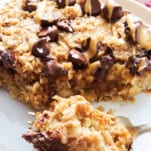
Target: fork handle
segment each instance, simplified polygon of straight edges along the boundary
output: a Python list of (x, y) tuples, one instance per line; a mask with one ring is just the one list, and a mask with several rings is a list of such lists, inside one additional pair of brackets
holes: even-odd
[(137, 126), (135, 127), (137, 131), (136, 136), (136, 137), (142, 134), (147, 132), (151, 132), (151, 124), (144, 124), (146, 125)]

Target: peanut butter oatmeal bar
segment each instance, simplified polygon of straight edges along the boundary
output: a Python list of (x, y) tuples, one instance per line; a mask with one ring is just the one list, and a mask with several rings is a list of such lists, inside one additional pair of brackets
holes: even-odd
[(23, 135), (23, 138), (34, 145), (34, 147), (40, 151), (130, 151), (132, 140), (132, 136), (124, 126), (119, 123), (115, 117), (109, 114), (104, 113), (98, 110), (93, 108), (90, 104), (90, 102), (86, 101), (82, 96), (73, 96), (67, 99), (56, 96), (54, 98), (56, 101), (52, 103), (49, 110), (45, 110), (41, 112), (36, 113), (36, 119), (33, 125), (35, 128), (35, 130)]
[(0, 9), (0, 85), (8, 90), (13, 96), (37, 109), (44, 109), (50, 102), (51, 98), (55, 95), (59, 95), (63, 97), (67, 97), (78, 94), (84, 96), (89, 100), (99, 101), (102, 100), (132, 100), (137, 93), (145, 91), (151, 84), (151, 78), (150, 74), (151, 68), (151, 28), (145, 26), (141, 20), (133, 16), (133, 15), (111, 0), (104, 3), (100, 0), (12, 0), (4, 6), (6, 7)]

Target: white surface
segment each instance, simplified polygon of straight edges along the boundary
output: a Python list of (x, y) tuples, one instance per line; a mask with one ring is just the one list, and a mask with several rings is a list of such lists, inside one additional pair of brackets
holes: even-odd
[(120, 4), (126, 9), (130, 10), (132, 13), (141, 18), (147, 23), (151, 25), (151, 18), (150, 20), (151, 16), (151, 8), (148, 8), (140, 3), (139, 3), (134, 0), (115, 0), (116, 2)]
[[(30, 109), (21, 103), (12, 99), (4, 90), (0, 89), (0, 151), (33, 151), (32, 146), (24, 142), (21, 138), (22, 134), (26, 132), (28, 127), (27, 122), (31, 118), (27, 113)], [(130, 103), (129, 104), (125, 103), (120, 103), (122, 104), (107, 102), (101, 103), (106, 109), (107, 110), (111, 108), (116, 110), (115, 115), (122, 115), (127, 116), (132, 120), (134, 124), (142, 124), (150, 122), (151, 124), (151, 95), (146, 95), (142, 94), (142, 95), (137, 96), (137, 100), (134, 104)], [(149, 24), (151, 24), (151, 20), (150, 18), (151, 14), (151, 11), (150, 11), (138, 4), (133, 5), (135, 4), (134, 3), (128, 0), (115, 0), (117, 1), (130, 10), (138, 16), (142, 18)], [(134, 144), (134, 151), (151, 151), (151, 134), (146, 134), (146, 135), (139, 137)], [(1, 3), (3, 1), (1, 0), (0, 0)]]
[(32, 151), (32, 149), (31, 145), (30, 145), (23, 141), (23, 140), (21, 137), (23, 133), (27, 132), (28, 124), (27, 126), (27, 121), (32, 118), (26, 113), (32, 109), (26, 107), (26, 106), (21, 103), (17, 101), (12, 99), (4, 90), (0, 89), (0, 151)]

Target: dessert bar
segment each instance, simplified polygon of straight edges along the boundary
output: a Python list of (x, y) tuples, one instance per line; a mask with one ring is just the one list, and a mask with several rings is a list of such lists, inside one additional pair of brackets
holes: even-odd
[(51, 99), (55, 94), (63, 97), (67, 97), (78, 94), (84, 96), (90, 101), (111, 100), (133, 100), (137, 93), (144, 92), (150, 87), (151, 83), (151, 28), (146, 26), (140, 19), (134, 16), (129, 12), (113, 1), (109, 0), (105, 3), (100, 0), (19, 0), (13, 0), (7, 3), (4, 7), (0, 9), (0, 85), (8, 90), (12, 96), (28, 104), (37, 109), (43, 109), (49, 106)]

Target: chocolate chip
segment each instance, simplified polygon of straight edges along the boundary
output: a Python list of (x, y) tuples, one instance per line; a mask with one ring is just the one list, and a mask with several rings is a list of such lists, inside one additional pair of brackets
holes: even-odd
[(40, 1), (38, 0), (23, 0), (23, 7), (22, 5), (23, 9), (23, 10), (31, 12), (36, 10), (37, 8), (37, 3)]
[(96, 16), (100, 14), (101, 10), (101, 5), (99, 0), (91, 0), (91, 15)]
[(61, 30), (73, 33), (74, 30), (73, 29), (71, 25), (71, 22), (68, 20), (61, 20), (57, 22), (57, 27)]
[(38, 34), (39, 39), (40, 38), (44, 38), (45, 37), (46, 38), (49, 34), (49, 29), (48, 28), (46, 29), (42, 29)]
[(89, 38), (88, 38), (82, 42), (82, 47), (85, 51), (89, 49), (91, 40), (90, 36)]
[(48, 62), (47, 61), (45, 71), (45, 75), (52, 78), (57, 78), (61, 76), (65, 76), (67, 74), (66, 70), (64, 70), (62, 66), (58, 63), (57, 62), (56, 60), (52, 60)]
[(62, 144), (60, 135), (56, 132), (55, 133), (53, 132), (47, 131), (49, 132), (42, 132), (44, 133), (38, 132), (36, 132), (25, 134), (22, 136), (26, 141), (33, 144), (34, 148), (40, 151), (67, 151), (68, 149), (66, 145)]
[(76, 2), (76, 0), (68, 0), (68, 5), (71, 6), (75, 4)]
[[(139, 58), (135, 56), (131, 56), (131, 58), (130, 56), (126, 65), (126, 67), (131, 71), (129, 72), (133, 75), (139, 75), (139, 76), (143, 75), (145, 71), (150, 71), (151, 69), (151, 61), (146, 57)], [(141, 68), (141, 64), (143, 64), (143, 65)]]
[(64, 8), (66, 5), (66, 0), (56, 0), (56, 2), (59, 8)]
[(48, 95), (49, 101), (52, 97), (53, 96), (57, 93), (57, 91), (56, 80), (61, 77), (63, 77), (67, 75), (67, 71), (58, 63), (57, 62), (56, 60), (51, 60), (47, 62), (46, 61), (46, 65), (44, 71), (44, 76), (46, 76), (48, 80), (48, 85), (46, 85), (46, 88), (45, 88)]
[(110, 4), (110, 2), (106, 4), (102, 9), (102, 15), (105, 20), (109, 22), (115, 23), (117, 21), (121, 18), (123, 17), (124, 13), (123, 8), (120, 6), (116, 6), (116, 4), (112, 3), (114, 4)]
[(56, 24), (57, 21), (61, 18), (61, 14), (58, 12), (52, 12), (54, 13), (47, 15), (49, 14), (45, 14), (41, 20), (41, 26), (45, 28), (53, 25)]
[(43, 58), (47, 56), (50, 52), (50, 47), (47, 41), (45, 40), (47, 39), (41, 39), (39, 40), (33, 45), (32, 50), (32, 55), (34, 55), (36, 57)]
[(81, 1), (80, 5), (82, 10), (84, 14), (93, 15), (91, 16), (96, 16), (100, 14), (101, 12), (101, 4), (99, 0), (85, 0)]
[(48, 27), (52, 25), (52, 22), (49, 22), (48, 18), (42, 18), (41, 21), (41, 26), (44, 27)]
[(56, 42), (58, 39), (58, 28), (55, 26), (51, 26), (53, 27), (50, 27), (46, 29), (41, 30), (38, 34), (38, 36), (41, 38), (45, 38), (43, 37), (47, 38), (47, 41), (52, 42)]
[(70, 50), (68, 57), (69, 61), (71, 61), (75, 70), (76, 68), (77, 70), (80, 69), (84, 69), (87, 65), (87, 61), (84, 55), (85, 54), (83, 54), (78, 51), (74, 49)]
[(102, 66), (104, 70), (109, 70), (112, 66), (114, 62), (113, 57), (109, 55), (105, 55), (107, 56), (103, 56), (100, 60), (101, 66)]
[(105, 54), (108, 55), (113, 56), (113, 48), (107, 46), (106, 51), (105, 49)]
[(133, 75), (138, 74), (138, 67), (141, 60), (141, 58), (137, 58), (132, 56), (132, 57), (129, 58), (127, 63), (126, 66), (130, 71), (131, 74)]
[(82, 42), (82, 43), (81, 47), (76, 47), (75, 49), (79, 51), (80, 52), (85, 52), (89, 49), (91, 40), (90, 36), (89, 38), (88, 38)]
[(76, 2), (76, 0), (67, 0), (69, 1), (63, 0), (56, 0), (56, 2), (59, 8), (64, 8), (66, 6), (71, 6), (75, 4)]
[(13, 59), (11, 53), (5, 50), (3, 50), (0, 55), (1, 57), (0, 58), (2, 59), (0, 59), (5, 69), (9, 70), (14, 71), (13, 63)]
[(101, 82), (104, 78), (105, 80), (105, 76), (106, 77), (109, 70), (110, 70), (114, 63), (114, 61), (113, 57), (109, 55), (107, 55), (103, 56), (100, 60), (100, 65), (94, 74), (95, 79), (96, 81), (100, 81)]
[(51, 75), (52, 76), (48, 75), (50, 76), (47, 75), (47, 78), (48, 82), (45, 87), (45, 91), (48, 97), (48, 99), (46, 105), (47, 106), (49, 106), (53, 96), (57, 94), (57, 86), (56, 81), (58, 77), (54, 77)]
[(124, 13), (123, 8), (120, 6), (115, 6), (113, 9), (111, 20), (111, 22), (115, 22), (121, 18), (123, 17)]
[(92, 63), (97, 61), (101, 59), (99, 58), (103, 56), (108, 56), (106, 55), (113, 57), (113, 48), (109, 47), (108, 46), (103, 44), (100, 42), (98, 42), (97, 45), (97, 52), (95, 56), (91, 58), (89, 62)]
[(109, 19), (109, 11), (107, 5), (106, 5), (102, 8), (102, 12), (101, 10), (103, 18), (107, 21), (109, 21), (111, 17)]
[(81, 47), (75, 47), (76, 50), (80, 52), (85, 52), (85, 50)]

